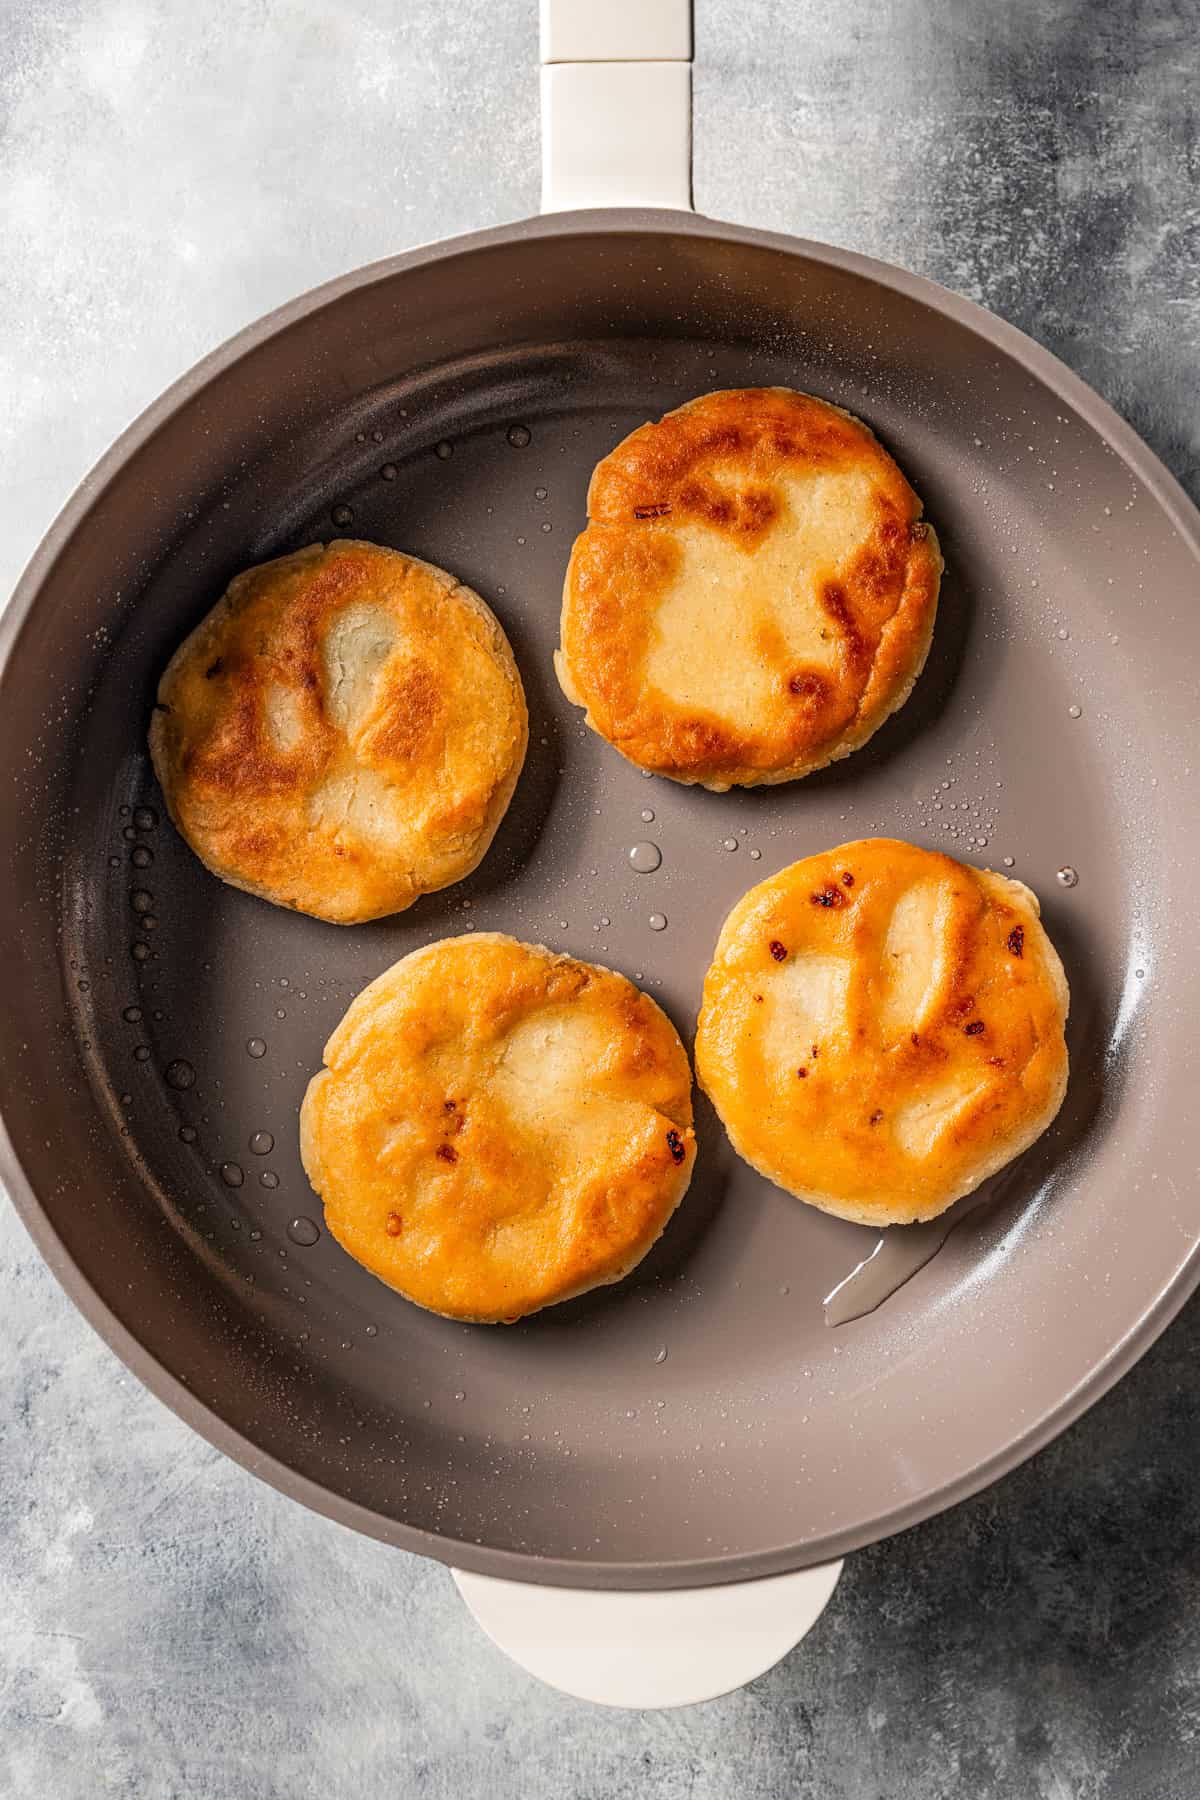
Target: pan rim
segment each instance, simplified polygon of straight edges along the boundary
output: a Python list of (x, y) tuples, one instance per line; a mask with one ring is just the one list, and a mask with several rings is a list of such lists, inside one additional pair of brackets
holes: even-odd
[[(831, 1531), (802, 1545), (780, 1544), (747, 1554), (636, 1562), (547, 1557), (454, 1539), (388, 1517), (312, 1480), (265, 1452), (192, 1393), (104, 1301), (65, 1247), (22, 1168), (0, 1116), (0, 1175), (16, 1211), (61, 1286), (100, 1337), (151, 1392), (216, 1448), (290, 1498), (369, 1536), (469, 1571), (564, 1587), (646, 1589), (718, 1585), (825, 1563), (921, 1522), (982, 1490), (1044, 1448), (1114, 1386), (1169, 1324), (1200, 1283), (1200, 1239), (1193, 1243), (1158, 1293), (1089, 1373), (1024, 1431), (957, 1478), (866, 1523)], [(1119, 414), (1051, 352), (971, 300), (877, 259), (782, 234), (670, 211), (615, 209), (557, 214), (508, 224), (430, 244), (372, 263), (309, 290), (246, 327), (189, 369), (130, 424), (88, 473), (52, 523), (22, 575), (0, 620), (0, 694), (19, 637), (51, 569), (97, 498), (133, 455), (185, 404), (262, 342), (352, 291), (432, 263), (528, 239), (627, 234), (686, 236), (773, 250), (858, 276), (915, 300), (963, 326), (1029, 373), (1102, 438), (1151, 495), (1200, 566), (1200, 513), (1174, 476)]]

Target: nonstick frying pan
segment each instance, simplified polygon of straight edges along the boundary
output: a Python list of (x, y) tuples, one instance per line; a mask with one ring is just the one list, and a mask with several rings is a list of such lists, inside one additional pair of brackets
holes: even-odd
[[(337, 280), (275, 313), (209, 357), (129, 429), (68, 505), (33, 560), (2, 623), (0, 855), (9, 968), (0, 1001), (3, 1173), (23, 1218), (70, 1294), (141, 1379), (209, 1439), (286, 1492), (358, 1529), (482, 1575), (577, 1589), (680, 1589), (810, 1569), (933, 1513), (991, 1481), (1049, 1440), (1127, 1370), (1193, 1290), (1200, 1269), (1186, 1034), (1200, 1006), (1192, 917), (1200, 860), (1185, 793), (1197, 758), (1195, 683), (1200, 517), (1132, 431), (1049, 354), (970, 303), (862, 257), (690, 215), (687, 39), (598, 39), (571, 6), (551, 10), (543, 49), (547, 201), (653, 199), (657, 208), (566, 211), (412, 252)], [(704, 969), (724, 913), (751, 882), (816, 849), (871, 832), (907, 837), (1019, 875), (1037, 889), (1072, 982), (1072, 1083), (1060, 1120), (920, 1271), (874, 1312), (831, 1330), (821, 1300), (875, 1244), (872, 1234), (802, 1207), (742, 1166), (701, 1102), (699, 1169), (686, 1202), (652, 1256), (628, 1281), (504, 1330), (465, 1327), (418, 1312), (354, 1265), (324, 1233), (296, 1156), (296, 1108), (329, 1030), (364, 983), (414, 946), (467, 929), (500, 929), (618, 966), (645, 984), (690, 1035)], [(912, 700), (864, 751), (798, 785), (720, 796), (643, 778), (584, 729), (551, 675), (562, 573), (593, 463), (635, 424), (711, 387), (762, 383), (810, 389), (867, 418), (910, 475), (941, 537), (948, 565), (933, 652)], [(168, 826), (144, 748), (156, 677), (174, 647), (242, 566), (339, 533), (395, 544), (454, 570), (492, 603), (512, 638), (531, 704), (531, 754), (510, 814), (479, 872), (395, 919), (346, 931), (277, 910), (213, 881)], [(661, 866), (638, 874), (628, 855), (643, 840), (661, 850)], [(595, 109), (624, 123), (615, 151)]]

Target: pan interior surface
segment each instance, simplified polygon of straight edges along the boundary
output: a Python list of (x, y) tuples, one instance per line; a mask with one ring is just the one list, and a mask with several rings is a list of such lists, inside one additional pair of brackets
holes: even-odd
[[(365, 1530), (476, 1568), (588, 1584), (676, 1586), (819, 1561), (932, 1511), (1015, 1461), (1106, 1381), (1111, 1360), (1182, 1284), (1198, 1238), (1176, 1040), (1197, 997), (1182, 896), (1196, 893), (1196, 850), (1173, 792), (1194, 758), (1195, 548), (1136, 468), (1076, 406), (970, 319), (840, 262), (697, 224), (672, 230), (529, 228), (352, 278), (241, 345), (175, 397), (92, 490), (37, 569), (38, 603), (12, 627), (0, 732), (5, 767), (20, 771), (2, 845), (13, 874), (0, 1088), (26, 1213), (71, 1290), (159, 1392), (260, 1473)], [(703, 975), (725, 913), (751, 883), (820, 848), (869, 834), (900, 836), (1016, 875), (1034, 887), (1071, 982), (1071, 1086), (1059, 1120), (913, 1279), (875, 1312), (831, 1331), (821, 1304), (877, 1237), (800, 1205), (740, 1164), (699, 1095), (697, 1174), (665, 1237), (630, 1279), (506, 1329), (462, 1326), (418, 1311), (353, 1264), (325, 1232), (296, 1154), (296, 1112), (325, 1040), (355, 992), (404, 953), (444, 935), (496, 929), (622, 969), (663, 1004), (690, 1045)], [(912, 699), (862, 752), (800, 784), (720, 796), (643, 777), (583, 727), (552, 677), (561, 583), (593, 465), (632, 427), (711, 387), (774, 383), (818, 393), (866, 419), (901, 463), (938, 530), (947, 563), (933, 651)], [(512, 641), (530, 705), (530, 753), (512, 808), (479, 871), (393, 920), (344, 930), (275, 909), (213, 880), (170, 828), (147, 761), (145, 731), (161, 666), (237, 571), (256, 561), (341, 534), (390, 544), (450, 569), (489, 601)]]

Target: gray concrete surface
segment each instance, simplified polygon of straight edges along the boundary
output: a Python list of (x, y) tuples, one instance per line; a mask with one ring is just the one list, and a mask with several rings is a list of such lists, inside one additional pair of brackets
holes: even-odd
[[(1200, 1792), (1200, 1308), (1193, 1305), (1118, 1391), (1037, 1461), (955, 1513), (853, 1559), (827, 1616), (804, 1646), (746, 1692), (682, 1714), (613, 1716), (535, 1688), (474, 1631), (442, 1569), (361, 1540), (300, 1510), (219, 1457), (141, 1390), (71, 1310), (5, 1206), (0, 1222), (0, 1795), (66, 1800), (300, 1800), (384, 1795), (752, 1800), (1190, 1800)], [(536, 204), (535, 0), (0, 0), (0, 592), (6, 592), (58, 505), (119, 428), (197, 356), (264, 309), (337, 271), (422, 240), (529, 212)], [(1200, 19), (1191, 0), (889, 0), (697, 0), (696, 192), (704, 211), (822, 237), (908, 264), (988, 303), (1051, 346), (1124, 411), (1200, 498)]]

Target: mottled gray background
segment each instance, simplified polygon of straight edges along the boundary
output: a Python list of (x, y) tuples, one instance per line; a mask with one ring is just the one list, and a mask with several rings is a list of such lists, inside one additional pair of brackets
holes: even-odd
[[(737, 1696), (680, 1714), (608, 1714), (537, 1688), (493, 1651), (459, 1606), (446, 1572), (310, 1516), (219, 1457), (138, 1387), (63, 1299), (6, 1207), (0, 1210), (0, 1794), (49, 1800), (405, 1796), (687, 1800), (1192, 1799), (1200, 1792), (1200, 1307), (1193, 1305), (1124, 1384), (1057, 1445), (981, 1499), (852, 1561), (821, 1626), (783, 1665)], [(409, 244), (532, 211), (538, 195), (534, 0), (0, 0), (0, 591), (6, 591), (61, 501), (119, 428), (203, 351), (300, 288)], [(1120, 408), (1200, 496), (1200, 18), (1193, 0), (697, 0), (696, 198), (703, 211), (830, 239), (909, 265), (990, 304), (1054, 349)]]

